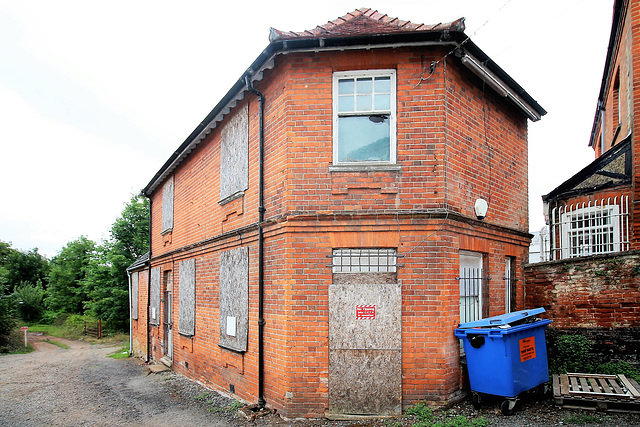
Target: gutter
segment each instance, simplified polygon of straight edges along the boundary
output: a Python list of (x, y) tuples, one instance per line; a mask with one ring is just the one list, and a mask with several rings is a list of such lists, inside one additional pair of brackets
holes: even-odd
[(252, 82), (249, 76), (245, 76), (245, 82), (247, 90), (257, 96), (259, 100), (259, 176), (258, 239), (258, 263), (259, 261), (258, 274), (258, 337), (258, 406), (264, 409), (266, 402), (264, 395), (264, 327), (265, 323), (264, 316), (264, 239), (263, 226), (265, 209), (264, 204), (264, 108), (265, 98), (263, 94), (252, 86)]
[(606, 90), (613, 70), (611, 68), (613, 55), (621, 26), (622, 22), (622, 11), (628, 9), (628, 0), (616, 0), (614, 6), (612, 21), (612, 26), (609, 43), (607, 51), (598, 102), (591, 133), (588, 146), (594, 148), (597, 143), (595, 139), (598, 126), (602, 117), (601, 133), (604, 134), (604, 116), (602, 113), (604, 110), (604, 99)]

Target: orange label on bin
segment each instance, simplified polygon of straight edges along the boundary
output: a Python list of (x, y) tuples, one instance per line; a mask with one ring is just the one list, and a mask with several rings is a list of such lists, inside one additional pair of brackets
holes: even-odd
[(519, 341), (520, 357), (521, 362), (524, 362), (528, 360), (534, 359), (536, 358), (535, 341), (535, 337), (531, 336), (533, 337), (524, 338)]

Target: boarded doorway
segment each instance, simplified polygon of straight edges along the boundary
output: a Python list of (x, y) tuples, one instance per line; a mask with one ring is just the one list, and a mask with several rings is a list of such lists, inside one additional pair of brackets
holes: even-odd
[(172, 360), (173, 339), (172, 324), (172, 271), (167, 271), (164, 278), (165, 286), (165, 290), (163, 296), (163, 355)]
[(329, 287), (329, 412), (333, 415), (343, 414), (366, 415), (400, 415), (402, 410), (401, 288), (397, 281), (395, 249), (341, 249), (333, 251), (333, 282)]

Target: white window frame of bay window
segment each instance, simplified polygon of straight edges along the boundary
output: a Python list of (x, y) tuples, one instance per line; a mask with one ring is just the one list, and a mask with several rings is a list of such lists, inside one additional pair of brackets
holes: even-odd
[[(366, 70), (335, 72), (333, 75), (333, 165), (355, 166), (392, 165), (396, 165), (396, 113), (397, 109), (396, 102), (397, 97), (396, 94), (396, 70), (390, 69), (380, 69), (378, 70)], [(339, 149), (340, 145), (339, 136), (340, 132), (339, 125), (339, 121), (340, 117), (382, 116), (387, 115), (389, 119), (389, 160), (375, 160), (340, 161), (339, 156)], [(358, 109), (355, 103), (352, 111), (339, 111), (339, 102), (340, 98), (339, 83), (341, 80), (371, 78), (375, 81), (376, 77), (390, 77), (389, 104), (388, 108), (375, 109), (375, 103), (374, 101), (370, 109)], [(375, 95), (375, 85), (372, 91), (372, 95)], [(356, 98), (356, 92), (352, 95)]]

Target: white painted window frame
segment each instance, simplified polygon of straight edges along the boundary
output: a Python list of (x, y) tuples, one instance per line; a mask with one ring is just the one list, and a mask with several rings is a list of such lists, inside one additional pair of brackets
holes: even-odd
[[(591, 206), (565, 212), (561, 214), (561, 238), (562, 258), (569, 258), (600, 254), (616, 252), (620, 251), (620, 227), (619, 223), (620, 207), (614, 203), (601, 206)], [(572, 228), (572, 224), (579, 225), (579, 221), (586, 221), (601, 220), (605, 218), (608, 220), (609, 224), (600, 224), (584, 226)], [(594, 239), (604, 235), (604, 228), (606, 228), (608, 234), (613, 234), (613, 241), (605, 243), (594, 243)], [(585, 236), (589, 239), (588, 243), (584, 243), (578, 248), (572, 241), (573, 237), (577, 237), (579, 235)], [(605, 245), (612, 247), (612, 250), (605, 249)], [(589, 218), (584, 220), (585, 216)]]
[[(459, 314), (461, 323), (465, 323), (478, 320), (483, 318), (483, 291), (484, 269), (484, 255), (478, 252), (464, 251), (460, 251), (459, 257), (460, 269), (459, 283), (463, 280), (478, 280), (477, 287), (477, 308), (473, 311), (477, 314), (477, 318), (467, 318), (465, 314), (469, 311), (463, 308), (467, 306), (471, 296), (472, 297), (476, 297), (473, 295), (464, 295), (460, 291), (460, 312)], [(473, 279), (465, 279), (465, 269), (472, 269), (476, 270)]]
[[(332, 90), (333, 96), (333, 165), (347, 165), (351, 166), (358, 165), (381, 165), (396, 164), (397, 158), (396, 159), (397, 129), (396, 125), (397, 103), (397, 91), (396, 70), (392, 69), (379, 69), (375, 70), (359, 70), (339, 72), (334, 72), (333, 77), (333, 86)], [(372, 114), (389, 114), (389, 121), (390, 133), (389, 137), (390, 153), (389, 161), (379, 161), (339, 162), (338, 152), (339, 144), (339, 133), (338, 122), (339, 117), (371, 115)], [(391, 89), (390, 110), (381, 110), (361, 111), (345, 113), (346, 112), (339, 112), (338, 107), (339, 96), (338, 91), (338, 84), (341, 79), (369, 77), (376, 78), (374, 77), (389, 76), (391, 80)]]

